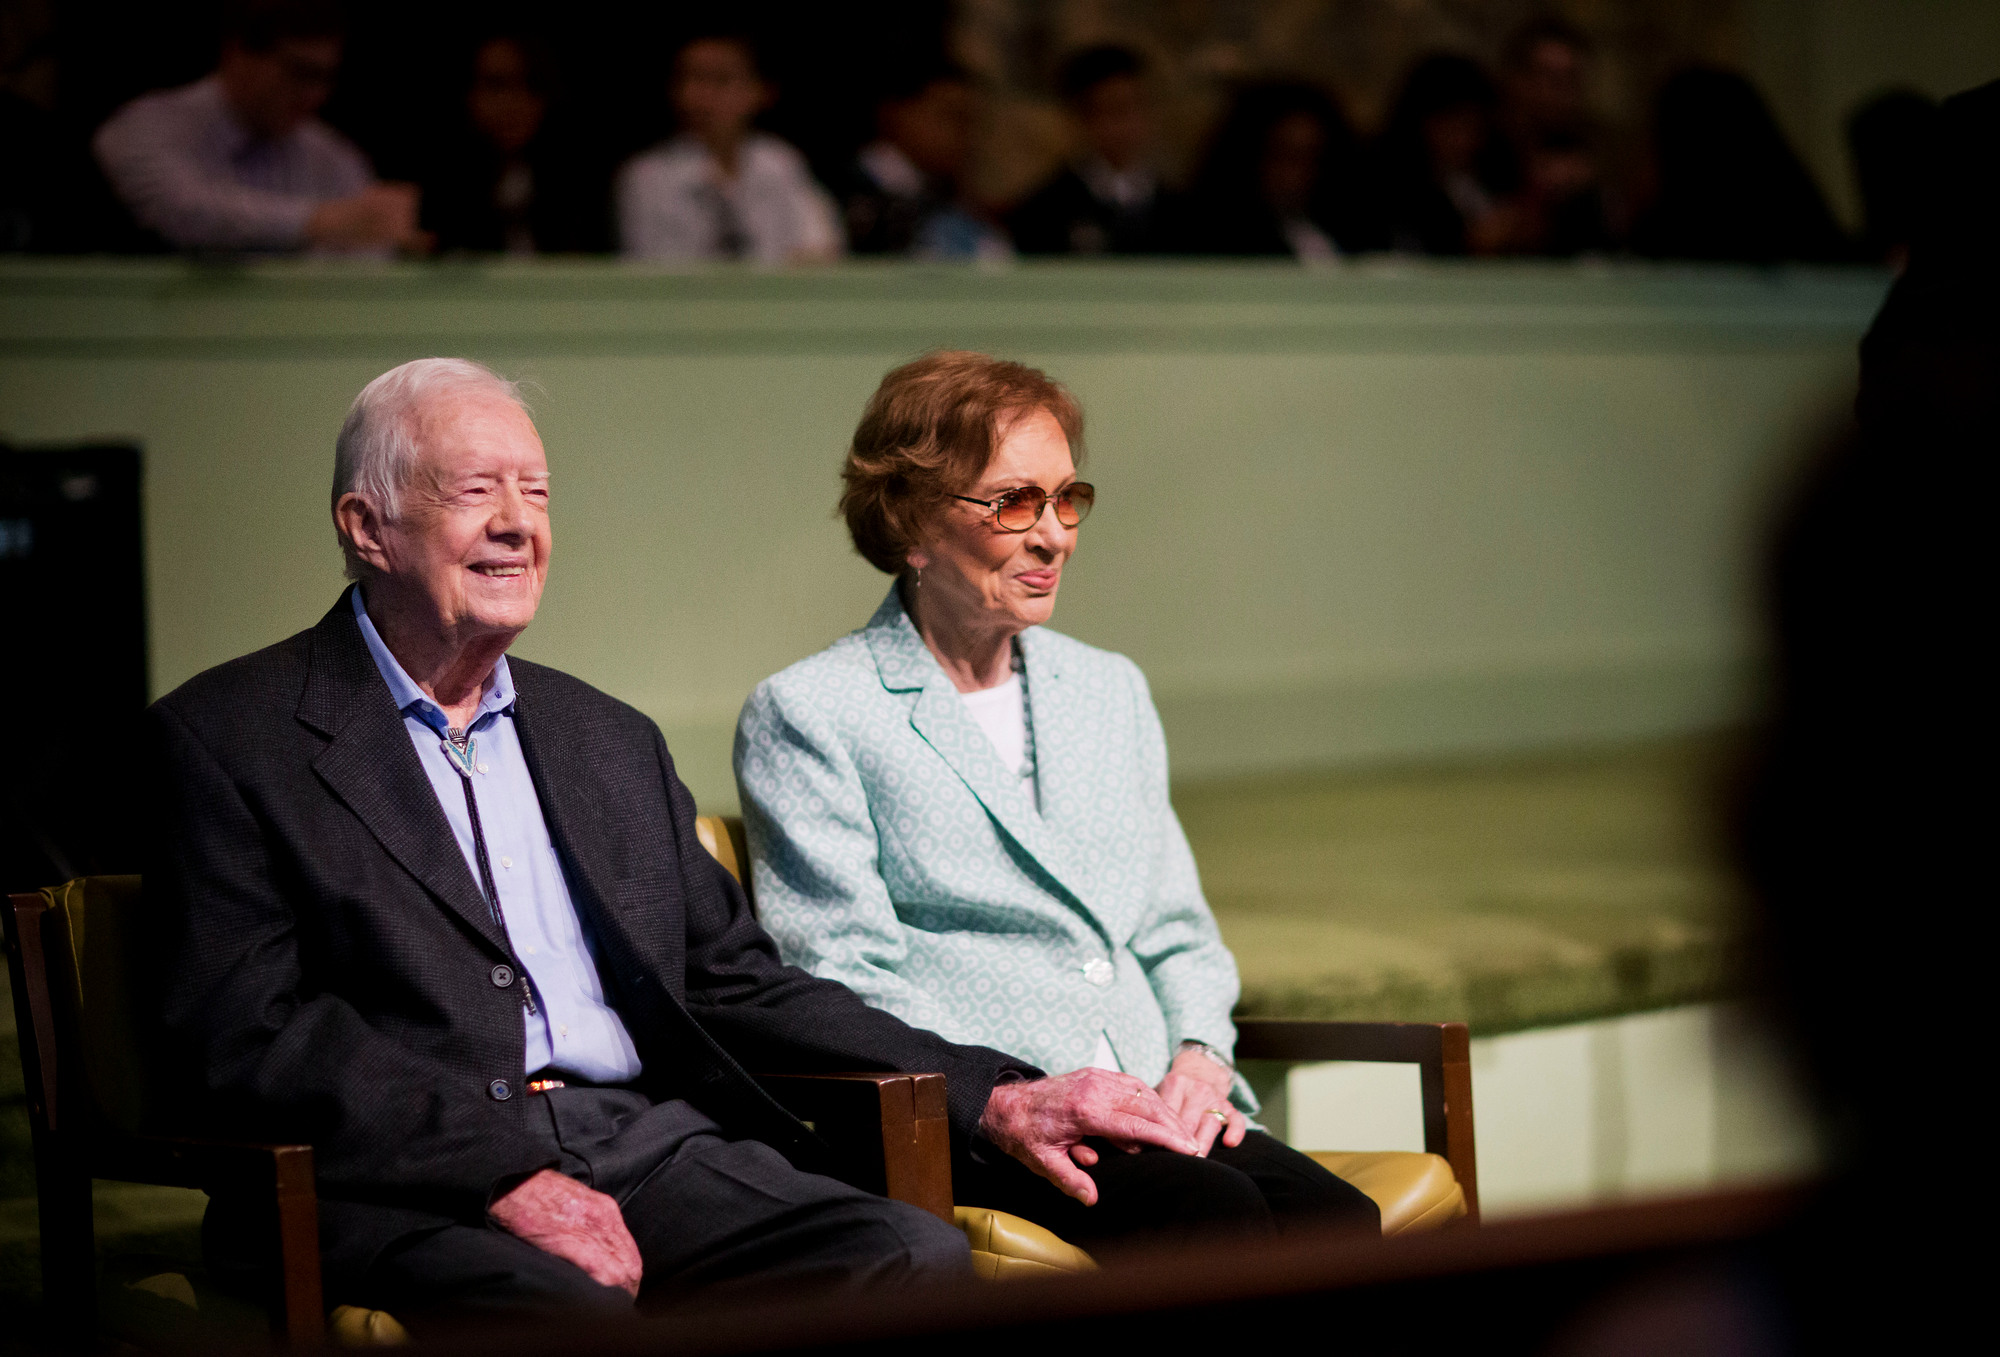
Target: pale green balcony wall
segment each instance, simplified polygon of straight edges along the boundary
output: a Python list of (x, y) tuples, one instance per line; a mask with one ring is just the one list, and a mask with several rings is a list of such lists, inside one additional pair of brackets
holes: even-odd
[(1089, 417), (1089, 474), (1102, 493), (1063, 591), (1055, 625), (1144, 666), (1166, 719), (1177, 776), (1630, 739), (1724, 724), (1744, 716), (1755, 680), (1754, 559), (1760, 527), (1810, 428), (1849, 397), (1857, 342), (1887, 283), (1876, 274), (1383, 266), (1310, 273), (1279, 266), (1022, 267), (996, 273), (855, 268), (814, 275), (645, 273), (609, 264), (378, 269), (7, 262), (0, 270), (0, 438), (27, 443), (129, 436), (145, 446), (153, 691), (313, 623), (342, 586), (327, 509), (333, 436), (354, 392), (388, 365), (426, 354), (467, 354), (527, 380), (556, 477), (554, 568), (542, 612), (518, 652), (577, 673), (657, 718), (704, 807), (733, 807), (728, 748), (736, 711), (755, 682), (864, 621), (888, 583), (852, 553), (832, 511), (844, 441), (883, 370), (934, 345), (977, 347), (1043, 365), (1078, 391)]

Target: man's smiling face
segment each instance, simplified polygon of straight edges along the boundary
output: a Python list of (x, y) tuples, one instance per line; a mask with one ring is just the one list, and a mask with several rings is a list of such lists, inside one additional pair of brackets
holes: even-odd
[(551, 547), (548, 468), (543, 445), (528, 415), (501, 393), (474, 391), (443, 395), (429, 402), (414, 416), (418, 458), (397, 519), (382, 526), (386, 568), (404, 596), (427, 599), (438, 631), (467, 640), (480, 635), (517, 634), (532, 621), (545, 583)]

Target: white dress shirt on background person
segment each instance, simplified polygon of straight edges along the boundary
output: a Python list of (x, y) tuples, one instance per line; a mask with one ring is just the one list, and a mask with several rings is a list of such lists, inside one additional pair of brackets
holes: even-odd
[(112, 187), (138, 221), (177, 247), (290, 252), (307, 248), (307, 221), (324, 202), (356, 196), (375, 181), (368, 160), (351, 142), (317, 118), (308, 118), (280, 137), (262, 138), (246, 127), (230, 106), (219, 78), (211, 76), (185, 86), (144, 95), (121, 108), (97, 131), (92, 147)]
[(742, 258), (768, 264), (834, 259), (843, 251), (834, 202), (812, 177), (801, 153), (779, 138), (751, 132), (740, 145), (735, 176), (726, 174), (712, 151), (697, 138), (685, 134), (633, 158), (620, 172), (616, 191), (622, 253), (627, 257), (654, 260), (708, 260)]

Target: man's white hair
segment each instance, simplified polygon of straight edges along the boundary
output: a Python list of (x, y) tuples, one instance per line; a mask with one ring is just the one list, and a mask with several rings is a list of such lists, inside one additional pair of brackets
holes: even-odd
[[(413, 477), (418, 455), (417, 429), (423, 405), (441, 396), (477, 391), (499, 394), (527, 413), (518, 383), (502, 377), (484, 365), (468, 359), (433, 357), (411, 361), (385, 372), (366, 385), (355, 400), (337, 437), (332, 501), (336, 507), (345, 494), (356, 493), (369, 502), (386, 523), (400, 517), (403, 491)], [(349, 579), (361, 579), (365, 567), (345, 533), (337, 531)]]

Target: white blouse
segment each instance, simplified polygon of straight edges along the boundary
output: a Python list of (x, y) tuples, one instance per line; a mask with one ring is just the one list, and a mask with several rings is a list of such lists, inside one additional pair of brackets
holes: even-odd
[(1020, 674), (1016, 671), (998, 686), (960, 694), (969, 711), (993, 744), (1003, 766), (1022, 776), (1032, 776), (1033, 770), (1027, 759), (1028, 737), (1025, 694)]

